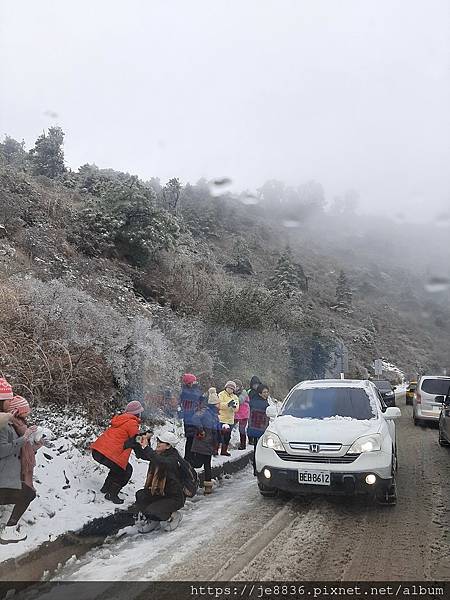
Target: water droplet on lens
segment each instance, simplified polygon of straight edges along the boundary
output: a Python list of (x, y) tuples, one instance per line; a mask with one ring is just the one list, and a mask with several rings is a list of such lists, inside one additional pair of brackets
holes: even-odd
[(300, 226), (300, 222), (296, 220), (290, 219), (286, 219), (282, 221), (282, 225), (287, 228), (296, 228)]
[(218, 197), (227, 193), (232, 183), (231, 179), (227, 177), (223, 177), (221, 178), (217, 178), (212, 180), (208, 182), (208, 186), (210, 194), (214, 197)]
[(437, 277), (430, 277), (428, 281), (426, 282), (425, 286), (425, 290), (430, 293), (436, 293), (443, 292), (450, 289), (450, 279), (447, 277), (441, 277), (435, 276)]

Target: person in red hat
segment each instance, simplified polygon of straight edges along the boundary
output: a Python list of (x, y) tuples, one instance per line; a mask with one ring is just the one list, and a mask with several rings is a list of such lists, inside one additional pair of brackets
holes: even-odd
[(185, 438), (186, 438), (185, 449), (185, 459), (192, 464), (193, 460), (191, 450), (193, 442), (197, 429), (193, 420), (199, 405), (205, 399), (198, 385), (196, 376), (190, 373), (185, 373), (182, 378), (182, 388), (179, 400), (179, 409), (183, 418)]
[(133, 469), (129, 462), (131, 448), (124, 448), (124, 443), (131, 437), (135, 437), (138, 433), (141, 421), (140, 416), (145, 409), (139, 401), (133, 401), (127, 404), (124, 413), (113, 417), (109, 428), (91, 445), (92, 455), (95, 460), (109, 469), (109, 473), (100, 491), (104, 494), (106, 499), (116, 504), (123, 504), (124, 500), (117, 495), (128, 482), (131, 477)]

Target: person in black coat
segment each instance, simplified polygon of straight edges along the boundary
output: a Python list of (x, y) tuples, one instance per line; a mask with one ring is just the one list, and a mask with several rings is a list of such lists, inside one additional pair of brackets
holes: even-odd
[(201, 459), (196, 466), (204, 466), (204, 495), (212, 493), (212, 482), (211, 459), (215, 453), (220, 440), (220, 425), (218, 415), (219, 398), (214, 387), (209, 389), (208, 402), (202, 402), (193, 417), (193, 424), (196, 428), (196, 432), (192, 446), (192, 454)]
[(180, 456), (175, 447), (179, 440), (172, 432), (166, 432), (158, 435), (156, 450), (152, 449), (150, 445), (151, 434), (143, 435), (140, 442), (135, 438), (131, 438), (125, 443), (125, 447), (132, 447), (137, 457), (150, 462), (144, 487), (136, 492), (135, 512), (141, 512), (146, 521), (138, 526), (138, 530), (142, 533), (146, 533), (160, 527), (169, 531), (175, 529), (181, 520), (181, 515), (178, 511), (184, 506), (185, 498), (179, 463)]

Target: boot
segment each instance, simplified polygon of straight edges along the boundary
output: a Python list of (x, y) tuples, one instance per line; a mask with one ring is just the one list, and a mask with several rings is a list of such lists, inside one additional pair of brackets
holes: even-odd
[(182, 513), (178, 511), (176, 511), (172, 513), (170, 518), (166, 521), (161, 521), (160, 524), (161, 529), (165, 531), (172, 531), (176, 529), (180, 523), (182, 519)]
[(160, 525), (160, 521), (152, 520), (148, 519), (144, 519), (137, 523), (137, 528), (139, 533), (148, 533), (157, 529), (159, 529)]
[(123, 504), (124, 502), (124, 500), (118, 497), (117, 493), (109, 492), (108, 491), (105, 495), (105, 499), (114, 503), (115, 504)]
[(228, 444), (222, 444), (221, 449), (221, 453), (219, 453), (223, 456), (231, 456), (231, 455), (228, 451)]
[(208, 495), (212, 493), (213, 492), (212, 481), (204, 481), (204, 495)]
[(0, 534), (0, 543), (4, 544), (11, 543), (15, 543), (23, 541), (27, 538), (26, 534), (21, 533), (19, 525), (11, 525), (9, 526), (4, 526)]
[(0, 505), (0, 532), (5, 527), (8, 522), (13, 510), (15, 505), (13, 504), (10, 504), (6, 505)]
[(109, 486), (106, 481), (105, 482), (100, 490), (100, 494), (101, 493), (106, 495), (109, 491)]
[(239, 450), (245, 450), (246, 448), (246, 436), (245, 432), (243, 435), (241, 432), (240, 437), (240, 443)]

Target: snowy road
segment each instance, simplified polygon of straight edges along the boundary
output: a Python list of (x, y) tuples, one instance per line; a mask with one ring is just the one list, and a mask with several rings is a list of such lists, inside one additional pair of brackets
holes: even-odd
[[(437, 429), (413, 427), (410, 406), (406, 407), (404, 395), (397, 400), (403, 415), (398, 428), (399, 463), (398, 484), (399, 501), (396, 507), (382, 507), (360, 498), (269, 499), (260, 496), (250, 468), (230, 479), (210, 497), (200, 497), (186, 506), (182, 526), (173, 533), (151, 533), (141, 537), (130, 530), (128, 535), (88, 554), (81, 560), (65, 566), (54, 578), (62, 580), (231, 580), (295, 580), (339, 579), (364, 580), (395, 580), (446, 579), (450, 577), (450, 514), (447, 508), (450, 497), (450, 451), (437, 445)], [(128, 598), (134, 597), (130, 588)]]

